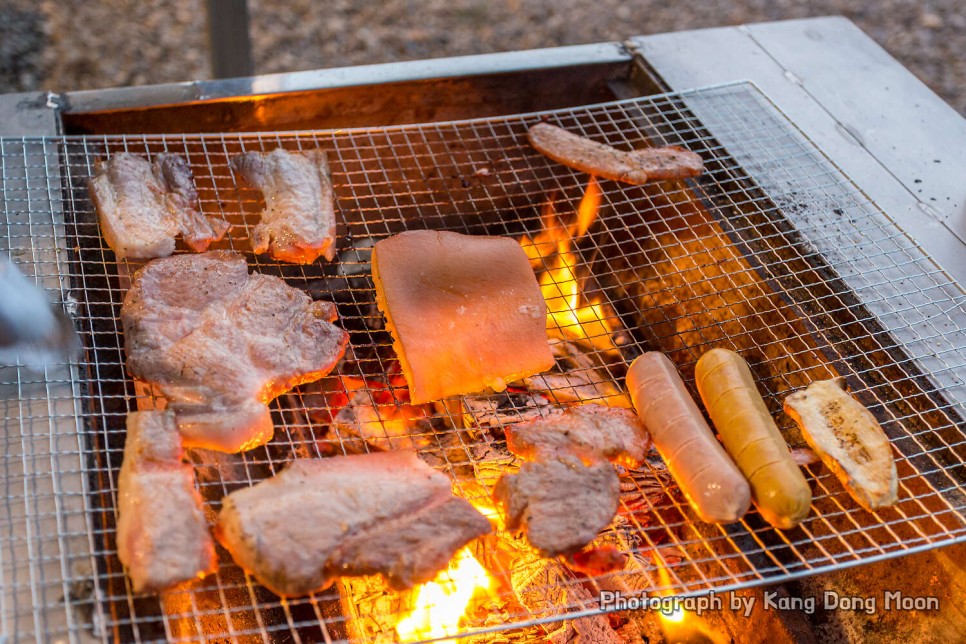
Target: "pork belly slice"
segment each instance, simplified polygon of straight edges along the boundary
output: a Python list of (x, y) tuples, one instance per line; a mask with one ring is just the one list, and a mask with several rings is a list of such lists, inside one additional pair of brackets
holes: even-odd
[(610, 464), (602, 460), (586, 465), (577, 457), (565, 454), (538, 461), (523, 463), (518, 473), (502, 475), (495, 488), (494, 497), (504, 514), (507, 530), (524, 531), (530, 544), (543, 555), (550, 557), (575, 553), (595, 539), (600, 531), (609, 525), (617, 511), (620, 495), (620, 484), (617, 474)]
[(699, 175), (703, 170), (703, 161), (698, 154), (677, 146), (624, 151), (572, 133), (562, 128), (546, 123), (539, 123), (529, 128), (528, 137), (531, 145), (541, 153), (559, 163), (592, 175), (633, 184), (643, 184), (649, 181), (668, 179), (680, 179)]
[(214, 571), (217, 566), (213, 542), (204, 515), (201, 498), (195, 487), (193, 468), (182, 461), (182, 445), (173, 414), (168, 411), (133, 412), (127, 416), (127, 432), (123, 460), (118, 483), (118, 497), (117, 550), (119, 559), (126, 568), (135, 592), (164, 590), (183, 582), (200, 578)]
[(586, 463), (605, 458), (612, 462), (631, 468), (637, 467), (643, 462), (650, 445), (650, 436), (634, 410), (589, 403), (563, 410), (557, 409), (547, 416), (509, 426), (506, 430), (508, 449), (515, 454), (529, 460), (535, 460), (543, 454), (573, 453)]
[(444, 231), (422, 230), (402, 233), (376, 243), (371, 257), (377, 305), (385, 316), (409, 390), (412, 404), (421, 404), (451, 396), (482, 391), (488, 387), (501, 392), (507, 383), (551, 368), (555, 361), (546, 336), (546, 304), (526, 254), (518, 243), (510, 238), (466, 235)]
[(392, 588), (405, 589), (432, 579), (467, 542), (490, 531), (489, 521), (464, 500), (453, 496), (449, 479), (420, 460), (414, 452), (382, 452), (317, 460), (298, 459), (277, 476), (226, 496), (216, 526), (216, 538), (229, 550), (237, 564), (255, 576), (259, 582), (280, 596), (300, 596), (324, 589), (338, 576), (355, 576), (382, 573)]
[(261, 220), (253, 229), (251, 240), (253, 251), (259, 254), (268, 253), (276, 260), (300, 264), (313, 263), (320, 255), (331, 262), (335, 254), (336, 243), (335, 199), (326, 154), (321, 149), (298, 153), (278, 148), (268, 153), (250, 152), (230, 159), (230, 168), (253, 187), (262, 192), (266, 205), (261, 214)]
[(176, 236), (182, 235), (186, 244), (196, 251), (205, 251), (212, 242), (222, 239), (230, 225), (222, 219), (201, 215), (192, 172), (184, 158), (173, 154), (158, 154), (151, 163), (143, 157), (125, 152), (120, 152), (95, 164), (95, 175), (90, 181), (90, 190), (105, 239), (118, 258), (146, 259), (167, 256), (174, 252)]
[(298, 384), (314, 381), (328, 374), (343, 354), (349, 335), (332, 323), (337, 316), (334, 304), (312, 301), (309, 296), (274, 276), (250, 273), (243, 256), (222, 250), (201, 254), (184, 254), (152, 261), (136, 273), (121, 310), (128, 369), (132, 376), (154, 383), (173, 409), (186, 446), (233, 452), (247, 450), (270, 441), (274, 429), (267, 403)]

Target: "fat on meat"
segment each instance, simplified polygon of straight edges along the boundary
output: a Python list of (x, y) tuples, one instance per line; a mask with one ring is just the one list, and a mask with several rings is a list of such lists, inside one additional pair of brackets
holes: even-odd
[(230, 159), (230, 167), (253, 187), (262, 192), (266, 205), (261, 214), (261, 220), (252, 231), (251, 241), (254, 252), (259, 254), (268, 253), (276, 260), (301, 264), (313, 263), (320, 255), (331, 262), (335, 254), (336, 243), (335, 199), (326, 154), (321, 149), (298, 153), (278, 148), (268, 153), (249, 152)]
[(202, 577), (213, 571), (217, 565), (213, 541), (203, 512), (201, 499), (196, 489), (192, 467), (182, 461), (182, 444), (172, 412), (167, 411), (132, 412), (127, 418), (127, 432), (123, 460), (118, 483), (118, 499), (117, 548), (119, 560), (126, 566), (134, 592), (164, 590), (183, 582)]
[(328, 458), (296, 460), (281, 473), (250, 488), (238, 490), (225, 497), (216, 525), (216, 537), (240, 566), (251, 573), (265, 586), (280, 596), (300, 596), (326, 588), (337, 576), (355, 576), (381, 573), (394, 589), (405, 589), (432, 579), (466, 543), (491, 531), (489, 521), (465, 500), (453, 495), (449, 478), (424, 463), (412, 451), (393, 451)]
[(195, 251), (205, 251), (212, 242), (222, 239), (230, 225), (222, 219), (201, 215), (192, 171), (182, 156), (166, 153), (155, 155), (153, 162), (132, 153), (119, 152), (95, 164), (95, 174), (90, 181), (90, 190), (105, 239), (118, 258), (146, 259), (168, 256), (174, 251), (177, 235), (182, 235), (186, 244)]
[(333, 303), (313, 301), (307, 294), (272, 275), (250, 274), (243, 256), (223, 250), (198, 254), (186, 254), (154, 260), (137, 272), (121, 309), (128, 369), (132, 376), (155, 384), (174, 412), (186, 446), (238, 453), (270, 441), (274, 431), (268, 403), (280, 394), (301, 383), (317, 380), (330, 372), (344, 352), (349, 335), (333, 323), (337, 316)]

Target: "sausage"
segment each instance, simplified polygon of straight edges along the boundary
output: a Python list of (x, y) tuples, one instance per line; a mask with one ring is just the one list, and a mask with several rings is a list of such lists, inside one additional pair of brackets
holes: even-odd
[(673, 477), (694, 510), (703, 521), (726, 524), (736, 522), (748, 511), (751, 501), (751, 493), (747, 481), (712, 433), (672, 362), (661, 352), (650, 352), (636, 358), (627, 372), (626, 383), (636, 410)]
[(670, 146), (658, 148), (646, 148), (630, 151), (620, 150), (547, 123), (537, 123), (528, 130), (528, 138), (534, 148), (554, 161), (589, 174), (632, 184), (639, 185), (655, 180), (680, 179), (697, 176), (703, 171), (703, 160), (697, 153), (677, 146)]
[(746, 362), (736, 352), (718, 348), (705, 353), (698, 361), (695, 372), (697, 388), (725, 447), (749, 482), (753, 498), (763, 518), (778, 529), (792, 529), (807, 516), (811, 502), (811, 490), (756, 387), (753, 376)]

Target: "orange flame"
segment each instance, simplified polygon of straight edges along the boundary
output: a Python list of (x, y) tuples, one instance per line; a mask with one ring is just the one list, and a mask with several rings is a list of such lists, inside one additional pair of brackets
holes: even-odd
[(558, 219), (552, 200), (545, 205), (542, 217), (543, 229), (533, 238), (525, 236), (520, 242), (531, 262), (537, 268), (542, 265), (547, 268), (539, 277), (540, 287), (548, 306), (547, 326), (552, 335), (589, 343), (597, 349), (608, 351), (616, 351), (611, 335), (613, 329), (607, 318), (607, 314), (599, 299), (592, 299), (583, 304), (581, 296), (581, 285), (576, 273), (577, 257), (572, 251), (573, 240), (584, 235), (596, 219), (601, 199), (601, 190), (592, 176), (577, 210), (576, 222), (570, 227), (564, 227)]
[(492, 577), (470, 552), (469, 547), (465, 547), (457, 553), (446, 570), (442, 571), (433, 581), (421, 585), (418, 589), (414, 607), (410, 613), (396, 624), (396, 630), (402, 642), (456, 636), (459, 630), (459, 623), (477, 590), (488, 591), (493, 587)]
[[(671, 640), (670, 633), (673, 629), (672, 625), (677, 624), (682, 624), (685, 619), (685, 611), (676, 603), (672, 608), (658, 610), (658, 613), (664, 626), (665, 634), (668, 640)], [(666, 567), (660, 562), (658, 562), (658, 572), (662, 586), (669, 588), (673, 585)], [(670, 589), (667, 593), (670, 594)]]
[[(700, 615), (690, 612), (677, 603), (673, 604), (675, 605), (656, 611), (660, 619), (665, 640), (671, 644), (686, 644), (691, 643), (714, 644), (722, 644), (729, 640), (709, 629)], [(659, 558), (655, 557), (658, 568), (658, 573), (662, 587), (668, 588), (666, 594), (671, 595), (672, 580), (666, 566)]]

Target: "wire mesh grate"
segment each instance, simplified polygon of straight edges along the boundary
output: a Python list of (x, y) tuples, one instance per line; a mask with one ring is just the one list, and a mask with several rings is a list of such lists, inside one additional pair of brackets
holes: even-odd
[[(220, 245), (246, 254), (251, 270), (279, 275), (318, 298), (336, 302), (352, 346), (333, 376), (280, 397), (272, 406), (277, 433), (271, 444), (240, 455), (190, 453), (210, 520), (226, 493), (274, 475), (292, 459), (410, 447), (453, 479), (455, 490), (485, 510), (499, 474), (517, 467), (502, 438), (504, 428), (549, 406), (585, 401), (621, 404), (624, 369), (637, 354), (664, 350), (680, 368), (693, 394), (694, 363), (709, 347), (731, 347), (749, 360), (770, 409), (793, 447), (804, 443), (780, 404), (785, 395), (816, 380), (841, 375), (891, 437), (900, 477), (899, 503), (874, 515), (859, 509), (827, 469), (808, 467), (815, 494), (811, 515), (796, 531), (774, 531), (752, 511), (741, 523), (726, 527), (697, 523), (656, 455), (640, 470), (623, 472), (619, 514), (595, 544), (613, 544), (628, 558), (623, 570), (589, 577), (572, 571), (566, 562), (540, 558), (505, 532), (475, 546), (475, 555), (502, 584), (462, 620), (461, 632), (501, 631), (524, 642), (612, 624), (600, 618), (600, 592), (691, 594), (771, 582), (966, 540), (964, 491), (966, 324), (964, 292), (749, 84), (738, 84), (538, 114), (377, 129), (245, 135), (76, 137), (0, 141), (5, 249), (65, 306), (76, 321), (86, 349), (80, 360), (34, 373), (24, 365), (0, 369), (5, 425), (3, 471), (6, 490), (0, 536), (3, 632), (27, 639), (154, 641), (393, 641), (393, 626), (414, 605), (413, 593), (391, 593), (379, 579), (344, 580), (308, 598), (282, 600), (262, 588), (220, 549), (218, 573), (160, 597), (133, 594), (115, 554), (115, 507), (127, 412), (156, 405), (149, 390), (126, 376), (119, 309), (137, 263), (116, 260), (100, 233), (86, 185), (97, 160), (122, 150), (148, 157), (167, 151), (184, 155), (194, 172), (203, 212), (228, 219), (233, 229)], [(508, 393), (468, 396), (430, 406), (410, 406), (373, 293), (368, 262), (372, 242), (415, 227), (511, 236), (529, 244), (537, 273), (558, 281), (561, 265), (571, 270), (574, 282), (558, 283), (552, 297), (569, 298), (571, 286), (594, 317), (582, 326), (567, 321), (565, 305), (551, 330), (559, 366), (547, 377), (514, 384)], [(236, 180), (227, 163), (234, 154), (276, 148), (325, 149), (332, 167), (340, 222), (338, 259), (329, 265), (281, 265), (250, 253), (247, 237), (262, 206), (258, 193)], [(633, 187), (602, 180), (600, 212), (584, 233), (560, 244), (573, 229), (588, 177), (549, 161), (527, 146), (526, 128), (542, 118), (617, 147), (681, 144), (703, 155), (707, 171), (696, 180)]]

